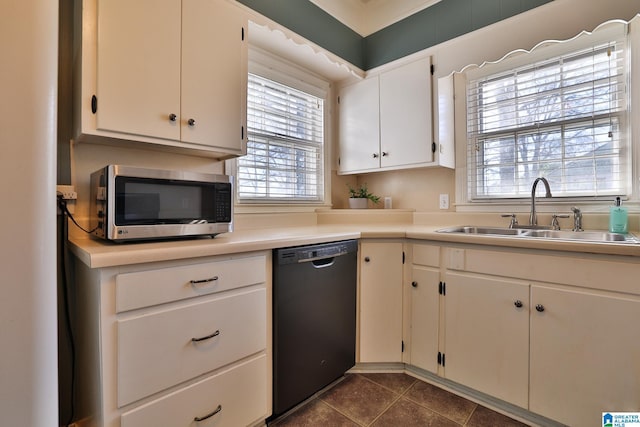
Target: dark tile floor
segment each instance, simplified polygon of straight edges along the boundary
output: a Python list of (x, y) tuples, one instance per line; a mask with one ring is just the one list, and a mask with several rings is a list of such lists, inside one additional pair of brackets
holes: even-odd
[(362, 374), (347, 374), (345, 379), (291, 413), (271, 423), (270, 427), (285, 427), (300, 426), (361, 427), (366, 426), (379, 427), (386, 426), (401, 427), (424, 426), (453, 427), (518, 427), (526, 425), (444, 390), (403, 373), (364, 373)]

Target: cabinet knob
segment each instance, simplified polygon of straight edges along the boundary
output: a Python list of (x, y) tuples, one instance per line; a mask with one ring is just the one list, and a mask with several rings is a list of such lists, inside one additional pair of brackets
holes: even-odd
[(170, 113), (168, 117), (171, 122), (175, 122), (177, 119), (177, 115), (172, 113), (171, 115)]
[(541, 304), (537, 304), (535, 307), (536, 311), (540, 312), (544, 312), (545, 310), (544, 306)]
[(384, 157), (388, 156), (388, 152), (384, 152), (383, 150), (382, 155)]
[(196, 122), (195, 119), (191, 118), (189, 120), (188, 118), (187, 124), (192, 127), (195, 126)]
[(515, 307), (519, 308), (523, 307), (523, 305), (522, 301), (518, 300), (517, 299), (514, 303)]
[(370, 263), (370, 256), (369, 258), (368, 256), (364, 258), (364, 261), (368, 263), (369, 261)]
[(378, 158), (379, 156), (379, 154), (377, 153), (373, 153), (373, 158)]
[(414, 281), (411, 283), (412, 287), (417, 288), (418, 284), (416, 281)]

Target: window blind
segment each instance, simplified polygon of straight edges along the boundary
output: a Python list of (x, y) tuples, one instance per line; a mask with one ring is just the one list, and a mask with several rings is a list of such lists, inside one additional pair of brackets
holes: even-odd
[(468, 195), (470, 200), (529, 197), (532, 183), (538, 176), (544, 176), (550, 183), (554, 196), (576, 197), (577, 196), (626, 195), (628, 179), (625, 114), (627, 109), (625, 40), (622, 38), (551, 59), (469, 81), (467, 87), (467, 133)]
[(249, 74), (248, 83), (247, 123), (248, 134), (247, 154), (238, 159), (237, 187), (239, 200), (321, 202), (324, 196), (324, 100), (306, 93), (254, 74)]

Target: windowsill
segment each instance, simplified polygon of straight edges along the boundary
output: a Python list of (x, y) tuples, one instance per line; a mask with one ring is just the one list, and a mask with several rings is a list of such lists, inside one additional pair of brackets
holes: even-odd
[[(536, 211), (540, 213), (548, 213), (552, 214), (571, 213), (571, 207), (577, 207), (584, 213), (608, 213), (611, 206), (613, 206), (613, 197), (609, 200), (575, 199), (548, 199), (544, 197), (536, 197)], [(474, 212), (497, 213), (504, 214), (530, 212), (531, 208), (531, 199), (515, 200), (502, 201), (456, 203), (455, 208), (456, 212)], [(640, 202), (637, 200), (623, 200), (623, 206), (627, 207), (631, 213), (640, 212)]]
[(234, 213), (239, 214), (262, 214), (269, 213), (267, 214), (278, 213), (314, 213), (319, 209), (331, 209), (332, 205), (330, 204), (277, 204), (255, 203), (247, 203), (243, 204), (236, 204), (234, 207)]

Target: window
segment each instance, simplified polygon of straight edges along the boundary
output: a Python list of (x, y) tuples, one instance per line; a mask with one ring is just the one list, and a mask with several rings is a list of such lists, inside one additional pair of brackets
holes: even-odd
[(536, 177), (543, 176), (549, 181), (554, 197), (583, 197), (625, 195), (630, 193), (630, 172), (626, 125), (627, 97), (626, 82), (625, 39), (620, 38), (549, 59), (469, 80), (467, 86), (467, 183), (468, 201), (530, 197), (531, 186)]
[(300, 202), (323, 203), (324, 195), (324, 99), (254, 74), (249, 73), (248, 82), (247, 122), (248, 134), (247, 154), (237, 160), (237, 188), (239, 201)]

